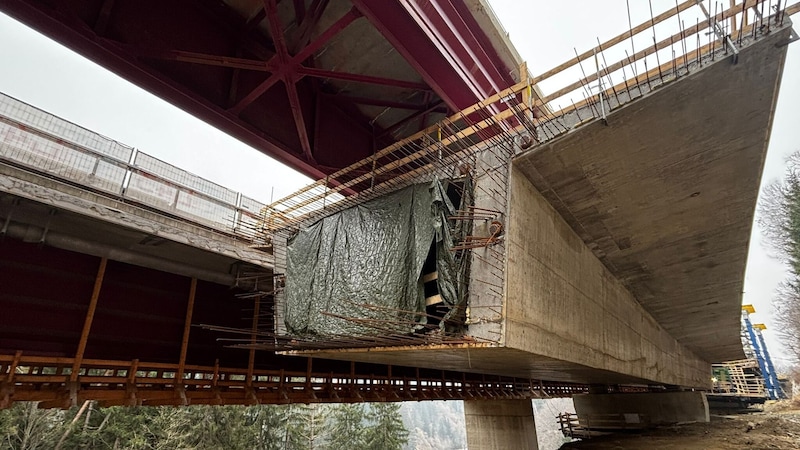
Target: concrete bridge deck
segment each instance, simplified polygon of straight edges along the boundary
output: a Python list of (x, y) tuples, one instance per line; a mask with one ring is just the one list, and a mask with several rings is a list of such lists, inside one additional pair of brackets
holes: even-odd
[(608, 113), (606, 120), (596, 119), (513, 158), (506, 238), (507, 256), (503, 310), (497, 343), (448, 348), (365, 349), (312, 352), (317, 357), (371, 361), (413, 363), (422, 366), (589, 383), (660, 383), (698, 387), (708, 387), (710, 362), (741, 357), (739, 314), (749, 238), (775, 102), (777, 98), (790, 29), (783, 28), (742, 49), (735, 65), (732, 55), (700, 68)]
[[(497, 208), (505, 226), (502, 238), (472, 251), (470, 314), (463, 342), (325, 349), (274, 354), (279, 339), (291, 350), (293, 337), (278, 334), (280, 302), (273, 299), (272, 276), (281, 275), (280, 254), (251, 248), (231, 230), (222, 232), (203, 219), (188, 220), (179, 209), (181, 195), (195, 195), (194, 189), (171, 180), (157, 180), (172, 189), (165, 205), (147, 205), (142, 198), (126, 198), (125, 184), (136, 176), (148, 183), (159, 177), (123, 159), (92, 155), (126, 173), (118, 190), (89, 185), (10, 158), (0, 169), (0, 214), (8, 240), (2, 243), (3, 286), (0, 301), (17, 315), (3, 317), (0, 353), (45, 358), (59, 371), (58, 401), (70, 389), (80, 391), (82, 361), (119, 368), (140, 359), (174, 374), (167, 402), (186, 404), (178, 389), (183, 372), (190, 366), (205, 374), (221, 366), (246, 371), (244, 380), (237, 371), (237, 389), (251, 387), (258, 374), (276, 377), (267, 388), (288, 380), (283, 372), (330, 373), (428, 380), (440, 376), (451, 394), (462, 388), (457, 378), (513, 377), (508, 390), (516, 395), (519, 380), (552, 380), (564, 383), (566, 393), (576, 384), (654, 384), (701, 388), (708, 385), (711, 361), (739, 357), (739, 305), (752, 215), (790, 31), (789, 20), (768, 32), (751, 27), (757, 39), (743, 41), (737, 59), (716, 47), (696, 56), (699, 63), (674, 70), (673, 78), (654, 75), (626, 92), (641, 95), (613, 105), (603, 119), (579, 120), (528, 149), (536, 131), (546, 135), (547, 125), (596, 107), (590, 100), (560, 117), (552, 117), (536, 91), (523, 86), (507, 96), (496, 94), (482, 108), (468, 112), (482, 121), (459, 120), (463, 129), (444, 139), (455, 148), (456, 136), (469, 132), (486, 140), (462, 153), (447, 154), (438, 170), (444, 173), (458, 156), (469, 155), (479, 186), (495, 194), (476, 196), (476, 206)], [(502, 292), (486, 288), (479, 276), (491, 251), (499, 262)], [(338, 194), (370, 179), (362, 169), (350, 182), (314, 184), (325, 200), (329, 189)], [(239, 267), (259, 270), (270, 289), (240, 284)], [(239, 214), (244, 205), (204, 193), (199, 197)], [(490, 384), (473, 383), (477, 390), (457, 395), (490, 395)], [(506, 160), (491, 152), (493, 144), (512, 148)], [(375, 178), (372, 183), (391, 185), (393, 171)], [(425, 139), (427, 128), (386, 148), (399, 148), (421, 132)], [(11, 370), (15, 357), (5, 357), (4, 371)], [(158, 202), (157, 188), (146, 198)], [(396, 177), (413, 181), (413, 172)], [(92, 328), (95, 307), (100, 321)], [(235, 336), (220, 339), (226, 329)], [(493, 117), (479, 115), (495, 108)], [(46, 140), (64, 145), (57, 136)], [(314, 402), (313, 391), (303, 398)]]

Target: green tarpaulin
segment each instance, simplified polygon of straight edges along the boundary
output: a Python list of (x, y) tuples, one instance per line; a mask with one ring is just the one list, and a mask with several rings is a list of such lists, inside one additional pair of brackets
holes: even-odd
[(432, 183), (415, 185), (331, 215), (300, 231), (288, 244), (285, 295), (285, 322), (288, 332), (295, 335), (348, 336), (380, 333), (390, 325), (400, 331), (414, 332), (417, 323), (425, 323), (425, 301), (421, 272), (427, 256), (435, 241), (439, 292), (446, 304), (452, 306), (460, 301), (458, 286), (459, 272), (451, 251), (452, 243), (446, 217), (454, 211), (441, 183), (436, 181)]

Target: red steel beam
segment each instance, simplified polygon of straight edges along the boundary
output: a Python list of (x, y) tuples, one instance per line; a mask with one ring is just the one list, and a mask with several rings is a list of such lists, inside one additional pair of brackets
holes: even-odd
[(315, 162), (314, 158), (311, 151), (311, 144), (308, 136), (308, 132), (302, 110), (295, 82), (291, 80), (286, 80), (285, 84), (291, 111), (295, 122), (302, 149), (305, 157), (310, 162)]
[(334, 97), (339, 100), (342, 100), (357, 104), (394, 108), (410, 110), (425, 110), (429, 108), (430, 104), (419, 104), (395, 101), (380, 99), (344, 95), (342, 94), (321, 94), (327, 96)]
[(298, 136), (304, 156), (310, 162), (314, 161), (311, 150), (311, 146), (296, 86), (296, 81), (286, 69), (290, 69), (292, 60), (288, 52), (283, 32), (283, 28), (277, 13), (277, 5), (276, 0), (265, 0), (264, 7), (267, 13), (267, 17), (270, 27), (270, 31), (281, 67), (277, 73), (282, 78), (285, 85), (288, 99), (297, 131)]
[[(351, 0), (354, 4), (376, 28), (397, 50), (447, 104), (453, 110), (460, 110), (485, 98), (483, 91), (493, 90), (495, 86), (502, 89), (512, 85), (514, 81), (507, 68), (503, 67), (499, 57), (494, 49), (486, 48), (487, 39), (476, 36), (480, 32), (472, 17), (465, 17), (457, 5), (461, 0), (406, 0), (392, 2), (378, 0)], [(475, 61), (469, 60), (468, 55), (474, 55), (482, 66), (491, 66), (475, 72)], [(449, 30), (452, 25), (456, 30)], [(472, 29), (468, 23), (473, 23)]]
[(299, 25), (295, 33), (297, 36), (294, 42), (293, 49), (293, 53), (297, 53), (305, 44), (309, 39), (312, 31), (319, 21), (323, 13), (329, 2), (329, 0), (313, 0), (313, 2), (309, 5), (308, 12), (301, 23)]
[(297, 66), (309, 57), (337, 34), (348, 26), (348, 25), (361, 16), (357, 10), (351, 9), (348, 13), (344, 15), (313, 41), (294, 56), (286, 60), (281, 67), (274, 69), (274, 73), (263, 82), (244, 97), (233, 107), (229, 111), (234, 114), (238, 114), (251, 103), (257, 99), (267, 91), (276, 83), (282, 79), (285, 71), (288, 72), (290, 67)]
[(475, 36), (463, 17), (453, 4), (452, 0), (403, 0), (401, 3), (418, 24), (426, 33), (442, 55), (446, 57), (467, 83), (483, 98), (487, 97), (507, 87), (505, 84), (510, 80), (498, 68), (497, 57), (493, 60), (487, 55), (486, 50)]
[(323, 178), (327, 175), (312, 164), (297, 156), (295, 151), (267, 136), (263, 132), (248, 125), (223, 109), (196, 94), (190, 92), (166, 77), (144, 68), (134, 55), (121, 46), (109, 45), (114, 42), (99, 37), (89, 32), (78, 33), (74, 28), (58, 19), (56, 14), (43, 6), (39, 7), (25, 0), (3, 0), (0, 4), (0, 9), (20, 21), (80, 53), (85, 57), (101, 62), (107, 68), (142, 86), (146, 86), (149, 91), (183, 108), (188, 112), (203, 120), (217, 124), (223, 131), (237, 135), (247, 143), (267, 153), (280, 162), (290, 166), (314, 178)]
[(272, 59), (267, 61), (202, 53), (178, 50), (162, 50), (138, 49), (122, 44), (118, 45), (130, 48), (132, 53), (142, 57), (164, 60), (181, 62), (204, 65), (265, 72), (274, 70), (275, 65)]
[(331, 71), (301, 66), (297, 68), (297, 72), (302, 75), (320, 78), (325, 78), (334, 79), (364, 83), (381, 85), (400, 88), (404, 88), (420, 90), (428, 90), (431, 88), (423, 83), (401, 80), (358, 74)]

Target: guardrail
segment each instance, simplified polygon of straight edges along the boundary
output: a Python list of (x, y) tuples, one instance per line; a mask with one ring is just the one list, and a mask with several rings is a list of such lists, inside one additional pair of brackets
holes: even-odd
[(0, 93), (0, 158), (74, 184), (157, 210), (251, 242), (258, 243), (262, 221), (259, 216), (265, 204), (169, 164), (147, 154), (59, 118), (9, 96)]
[(18, 351), (15, 355), (0, 354), (0, 408), (5, 408), (18, 401), (38, 401), (41, 408), (64, 408), (89, 400), (99, 400), (104, 406), (119, 405), (252, 404), (256, 403), (371, 402), (448, 399), (565, 397), (587, 391), (588, 386), (566, 383), (553, 383), (517, 378), (443, 371), (427, 371), (412, 377), (392, 375), (391, 366), (387, 366), (388, 374), (360, 374), (354, 362), (349, 373), (314, 372), (309, 362), (307, 371), (267, 370), (213, 366), (203, 366), (133, 361), (83, 359), (78, 370), (73, 374), (74, 358), (27, 356)]
[(632, 430), (640, 430), (652, 427), (651, 421), (649, 416), (636, 413), (624, 414), (588, 414), (580, 415), (566, 412), (560, 414), (556, 417), (562, 433), (565, 437), (576, 439), (585, 439), (602, 436), (614, 432)]

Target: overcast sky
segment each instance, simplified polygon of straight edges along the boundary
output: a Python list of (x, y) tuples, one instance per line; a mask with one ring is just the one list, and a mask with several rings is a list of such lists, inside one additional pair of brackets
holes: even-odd
[[(0, 91), (97, 132), (134, 147), (168, 162), (261, 201), (269, 201), (274, 187), (276, 199), (301, 187), (310, 180), (253, 149), (129, 83), (7, 17), (0, 13)], [(492, 5), (533, 75), (543, 72), (574, 56), (574, 48), (581, 52), (587, 49), (628, 29), (626, 0), (575, 1), (572, 8), (551, 0), (491, 0)], [(764, 175), (764, 184), (782, 176), (785, 158), (800, 146), (800, 43), (789, 47)], [(744, 301), (755, 305), (758, 312), (752, 319), (770, 325), (772, 312), (771, 302), (776, 286), (786, 275), (784, 267), (769, 255), (756, 227), (751, 241), (745, 287)], [(632, 0), (632, 21), (634, 25), (651, 18), (647, 2)], [(776, 362), (785, 361), (783, 348), (775, 336), (774, 330), (768, 330), (765, 337)], [(655, 15), (675, 5), (675, 0), (652, 0)], [(668, 37), (667, 30), (678, 26), (674, 23), (656, 28), (659, 40)], [(638, 50), (653, 43), (650, 36), (643, 36), (634, 44)], [(694, 25), (696, 17), (686, 12), (682, 17), (685, 26)], [(612, 50), (606, 56), (609, 65), (616, 61)], [(545, 93), (553, 90), (544, 84)], [(568, 72), (565, 77), (578, 78)]]

